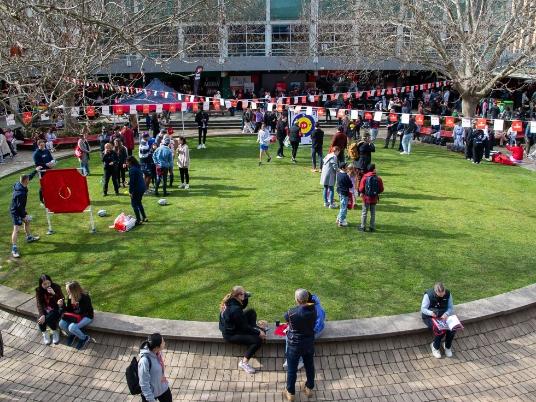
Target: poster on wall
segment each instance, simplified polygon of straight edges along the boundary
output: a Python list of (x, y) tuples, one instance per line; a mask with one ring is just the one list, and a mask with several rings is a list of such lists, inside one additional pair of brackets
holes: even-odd
[(302, 134), (301, 141), (301, 145), (310, 145), (312, 141), (311, 140), (311, 135), (316, 128), (316, 124), (318, 120), (318, 111), (316, 108), (311, 110), (306, 110), (312, 114), (303, 113), (303, 112), (296, 113), (296, 110), (289, 109), (289, 116), (288, 120), (292, 125), (297, 122)]

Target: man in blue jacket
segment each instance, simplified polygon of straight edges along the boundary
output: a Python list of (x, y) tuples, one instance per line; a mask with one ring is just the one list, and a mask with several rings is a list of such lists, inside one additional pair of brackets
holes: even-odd
[(12, 202), (11, 203), (10, 210), (14, 226), (12, 234), (12, 255), (15, 259), (20, 257), (17, 245), (18, 232), (23, 225), (26, 235), (26, 239), (28, 243), (39, 240), (39, 236), (32, 236), (30, 230), (30, 223), (31, 217), (27, 214), (26, 209), (28, 186), (29, 182), (42, 167), (39, 167), (29, 175), (22, 175), (19, 181), (14, 185), (13, 190)]
[(283, 396), (290, 401), (294, 401), (295, 397), (295, 385), (297, 377), (297, 370), (300, 357), (302, 357), (306, 373), (306, 380), (304, 391), (307, 397), (311, 397), (314, 386), (315, 369), (314, 368), (314, 342), (315, 334), (314, 330), (317, 316), (316, 310), (314, 304), (308, 303), (309, 297), (309, 292), (304, 289), (297, 289), (295, 292), (295, 299), (297, 306), (289, 310), (285, 315), (285, 319), (288, 324), (287, 339), (287, 347), (286, 354), (288, 366), (287, 371), (287, 383), (286, 388), (283, 392)]
[(164, 196), (168, 196), (167, 189), (167, 178), (169, 171), (172, 167), (173, 163), (173, 153), (169, 147), (170, 143), (170, 140), (167, 136), (156, 150), (153, 155), (153, 159), (156, 166), (157, 177), (155, 185), (155, 195), (159, 196), (158, 191), (160, 184), (163, 178), (163, 192)]

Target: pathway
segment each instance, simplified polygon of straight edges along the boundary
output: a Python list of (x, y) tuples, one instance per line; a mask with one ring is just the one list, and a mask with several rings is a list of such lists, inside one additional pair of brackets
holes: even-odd
[[(454, 342), (454, 358), (437, 360), (431, 357), (429, 351), (430, 337), (426, 334), (403, 337), (388, 337), (382, 339), (333, 343), (319, 343), (316, 349), (317, 387), (312, 401), (419, 401), (438, 400), (461, 401), (534, 401), (536, 397), (536, 306), (526, 310), (468, 325)], [(46, 347), (40, 343), (41, 337), (34, 322), (0, 310), (0, 323), (5, 345), (5, 357), (0, 359), (0, 400), (19, 401), (121, 401), (140, 400), (129, 395), (124, 380), (124, 371), (142, 340), (138, 338), (93, 333), (97, 341), (81, 353), (63, 345)], [(237, 369), (238, 358), (243, 348), (216, 343), (184, 342), (169, 340), (165, 355), (166, 369), (175, 401), (281, 401), (286, 376), (282, 369), (284, 345), (276, 344), (265, 345), (252, 365), (260, 370), (253, 377)], [(303, 385), (304, 377), (303, 370), (298, 377), (299, 386)], [(296, 400), (306, 400), (302, 394)]]

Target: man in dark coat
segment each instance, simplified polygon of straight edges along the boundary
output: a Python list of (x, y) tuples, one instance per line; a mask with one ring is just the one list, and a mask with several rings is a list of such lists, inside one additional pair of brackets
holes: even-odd
[(206, 139), (208, 127), (209, 116), (207, 112), (203, 110), (199, 110), (195, 116), (195, 120), (198, 126), (198, 144), (197, 149), (205, 149), (206, 147), (205, 142), (206, 144)]

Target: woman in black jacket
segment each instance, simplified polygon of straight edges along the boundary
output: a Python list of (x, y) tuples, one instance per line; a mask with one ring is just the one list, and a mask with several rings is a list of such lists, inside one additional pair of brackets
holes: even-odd
[(42, 333), (43, 337), (43, 341), (45, 345), (51, 345), (51, 339), (47, 327), (52, 330), (52, 342), (55, 344), (59, 344), (60, 336), (58, 325), (61, 317), (59, 308), (58, 301), (64, 298), (61, 287), (52, 281), (49, 275), (43, 274), (39, 277), (39, 286), (35, 289), (36, 295), (35, 294), (37, 308), (39, 316), (37, 322)]
[(66, 290), (68, 296), (66, 300), (60, 299), (58, 303), (62, 317), (59, 326), (68, 335), (67, 344), (70, 347), (73, 343), (76, 336), (79, 340), (76, 347), (79, 351), (93, 339), (90, 336), (85, 334), (81, 329), (92, 323), (94, 316), (94, 312), (90, 297), (87, 292), (83, 290), (78, 282), (74, 281), (66, 283)]
[(118, 156), (113, 149), (111, 143), (106, 143), (104, 146), (104, 151), (102, 155), (102, 159), (104, 172), (103, 185), (103, 195), (107, 196), (109, 182), (111, 177), (114, 189), (116, 195), (119, 195), (119, 191), (118, 170), (119, 160)]
[(219, 327), (224, 339), (228, 342), (249, 346), (244, 356), (239, 362), (238, 367), (250, 374), (255, 373), (255, 369), (249, 365), (249, 360), (261, 346), (262, 341), (266, 338), (266, 330), (257, 326), (255, 310), (251, 309), (244, 311), (248, 303), (249, 295), (242, 286), (235, 286), (230, 293), (225, 296), (220, 305)]
[(123, 187), (126, 187), (126, 173), (127, 167), (126, 160), (128, 156), (128, 152), (126, 147), (124, 146), (122, 141), (118, 139), (114, 139), (114, 144), (113, 151), (117, 154), (118, 158), (118, 179), (120, 178)]

